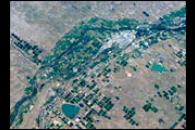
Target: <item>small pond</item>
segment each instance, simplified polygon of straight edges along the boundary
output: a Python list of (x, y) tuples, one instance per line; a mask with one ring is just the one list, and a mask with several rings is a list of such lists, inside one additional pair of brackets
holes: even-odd
[(63, 104), (62, 107), (62, 111), (64, 114), (66, 116), (72, 119), (73, 118), (79, 113), (80, 109), (80, 107), (72, 104)]

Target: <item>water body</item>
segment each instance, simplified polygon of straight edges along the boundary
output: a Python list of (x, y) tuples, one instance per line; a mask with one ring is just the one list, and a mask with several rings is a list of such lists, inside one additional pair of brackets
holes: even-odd
[(79, 113), (80, 109), (80, 107), (72, 104), (63, 104), (62, 107), (62, 111), (64, 114), (66, 116), (72, 119)]
[(159, 64), (154, 64), (151, 66), (151, 70), (156, 72), (160, 72), (161, 73), (167, 71), (167, 70), (163, 65)]
[[(53, 67), (60, 61), (62, 56), (65, 55), (72, 53), (72, 50), (77, 50), (74, 48), (78, 47), (77, 45), (78, 43), (83, 42), (83, 34), (88, 31), (90, 30), (102, 32), (106, 31), (110, 33), (111, 32), (118, 32), (127, 30), (131, 30), (133, 29), (131, 25), (127, 25), (127, 27), (122, 26), (121, 28), (116, 29), (112, 28), (98, 27), (88, 28), (82, 32), (81, 37), (77, 43), (77, 44), (73, 44), (68, 47), (67, 49), (57, 56), (52, 60), (43, 64), (42, 65), (35, 75), (38, 75), (41, 71), (45, 71)], [(25, 103), (32, 100), (36, 95), (37, 93), (37, 89), (39, 85), (35, 80), (32, 84), (33, 88), (34, 88), (32, 94), (21, 98), (16, 104), (14, 107), (14, 111), (10, 114), (10, 125), (12, 125), (12, 124), (18, 115), (20, 107)], [(68, 117), (73, 118), (79, 113), (81, 107), (69, 104), (63, 104), (62, 106), (62, 110), (64, 114)], [(165, 27), (167, 28), (159, 28), (159, 26), (152, 26), (151, 30), (158, 31), (166, 30), (171, 31), (171, 30), (177, 32), (181, 30), (185, 29), (185, 24), (184, 22), (184, 26), (182, 26), (171, 28)], [(152, 72), (153, 71), (163, 72), (167, 70), (166, 69), (164, 66), (156, 64), (153, 64), (151, 68)], [(180, 14), (182, 14), (181, 12)], [(93, 24), (92, 22), (91, 24)]]

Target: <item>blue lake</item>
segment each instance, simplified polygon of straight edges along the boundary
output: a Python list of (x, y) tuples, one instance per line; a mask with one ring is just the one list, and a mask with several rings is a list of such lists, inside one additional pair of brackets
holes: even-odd
[(163, 65), (159, 64), (153, 64), (151, 68), (152, 71), (160, 72), (161, 73), (167, 71), (165, 67)]
[(64, 114), (66, 116), (72, 119), (73, 118), (79, 113), (80, 109), (80, 107), (72, 104), (63, 104), (62, 107), (62, 111)]

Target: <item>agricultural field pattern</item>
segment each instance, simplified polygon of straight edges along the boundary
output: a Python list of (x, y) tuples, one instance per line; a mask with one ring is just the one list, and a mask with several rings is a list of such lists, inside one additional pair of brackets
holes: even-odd
[(186, 129), (186, 3), (182, 1), (101, 1), (12, 1), (10, 4), (10, 129), (17, 129), (118, 129), (158, 129), (162, 128), (169, 129)]

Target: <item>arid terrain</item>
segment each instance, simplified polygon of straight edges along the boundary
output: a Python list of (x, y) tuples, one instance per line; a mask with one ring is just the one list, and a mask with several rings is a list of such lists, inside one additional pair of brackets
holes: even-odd
[[(129, 129), (148, 128), (186, 128), (186, 68), (185, 64), (186, 54), (186, 35), (185, 28), (186, 16), (185, 7), (186, 3), (182, 1), (106, 1), (35, 1), (12, 1), (10, 4), (10, 65), (10, 128), (35, 128), (39, 129), (44, 128), (50, 129), (54, 128), (63, 129), (73, 128), (78, 129), (106, 128), (111, 129), (116, 128)], [(62, 109), (64, 104), (74, 105), (71, 111)], [(74, 111), (76, 114), (68, 115)]]

